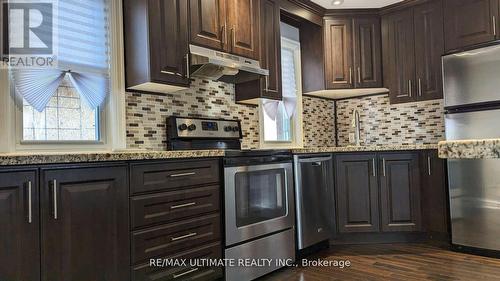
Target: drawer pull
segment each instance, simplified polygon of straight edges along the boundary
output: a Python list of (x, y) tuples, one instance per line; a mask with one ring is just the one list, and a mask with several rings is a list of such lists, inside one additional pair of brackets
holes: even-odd
[(171, 206), (170, 209), (176, 209), (188, 207), (196, 205), (196, 202), (190, 202), (192, 203), (188, 203), (179, 205)]
[(199, 270), (199, 268), (194, 268), (192, 269), (179, 274), (173, 274), (173, 279), (176, 279), (183, 276), (187, 275), (191, 273), (193, 273)]
[(191, 233), (189, 234), (177, 237), (175, 237), (171, 238), (171, 241), (177, 241), (192, 237), (197, 235), (197, 233)]
[(173, 178), (178, 177), (183, 177), (196, 175), (196, 173), (194, 172), (189, 172), (189, 173), (173, 174), (169, 176)]

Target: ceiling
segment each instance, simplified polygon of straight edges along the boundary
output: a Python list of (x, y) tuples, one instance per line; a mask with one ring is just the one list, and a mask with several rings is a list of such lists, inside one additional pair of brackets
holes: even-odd
[(344, 0), (344, 3), (341, 5), (332, 5), (333, 0), (311, 0), (314, 2), (327, 9), (344, 9), (367, 8), (379, 8), (387, 6), (396, 3), (404, 1), (402, 0)]

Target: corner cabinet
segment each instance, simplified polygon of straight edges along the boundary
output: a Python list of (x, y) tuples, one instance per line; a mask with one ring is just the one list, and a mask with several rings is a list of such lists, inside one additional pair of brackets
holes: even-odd
[(38, 174), (36, 169), (17, 169), (13, 170), (5, 169), (0, 169), (0, 243), (1, 247), (0, 256), (0, 280), (40, 280), (40, 234), (39, 199)]
[(79, 280), (129, 280), (130, 251), (129, 246), (128, 178), (127, 165), (105, 166), (95, 166), (68, 168), (43, 168), (41, 174), (41, 229), (42, 245), (41, 249), (42, 281), (72, 280), (77, 276)]
[(421, 232), (420, 183), (420, 163), (419, 152), (392, 152), (390, 153), (347, 153), (336, 156), (336, 199), (337, 229), (340, 234), (355, 233), (404, 232)]
[(259, 28), (260, 0), (189, 0), (189, 8), (191, 32), (191, 43), (209, 48), (228, 52), (234, 54), (258, 60), (259, 58)]
[(384, 84), (390, 91), (390, 103), (402, 103), (442, 98), (442, 72), (441, 57), (444, 52), (443, 18), (442, 1), (438, 0), (429, 2), (382, 16), (382, 37), (384, 80)]
[(326, 19), (324, 23), (325, 53), (325, 73), (326, 89), (332, 89), (374, 88), (382, 86), (381, 51), (381, 43), (380, 20), (378, 16), (359, 16), (355, 17), (330, 17)]
[(126, 74), (126, 87), (130, 90), (167, 93), (177, 91), (188, 88), (190, 84), (189, 73), (189, 51), (188, 2), (183, 0), (124, 0), (124, 7), (125, 64)]
[(499, 0), (444, 0), (444, 12), (446, 44), (446, 51), (451, 52), (463, 49), (474, 45), (488, 42), (500, 39), (498, 32), (500, 27), (499, 22)]
[(237, 103), (252, 104), (257, 104), (259, 98), (278, 100), (282, 100), (281, 81), (281, 48), (280, 25), (280, 10), (279, 1), (275, 0), (260, 0), (260, 17), (260, 63), (262, 68), (269, 70), (269, 76), (256, 80), (235, 84), (235, 97)]

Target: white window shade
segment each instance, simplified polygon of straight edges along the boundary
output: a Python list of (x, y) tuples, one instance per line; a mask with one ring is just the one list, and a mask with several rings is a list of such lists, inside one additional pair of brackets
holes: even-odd
[(50, 99), (56, 92), (65, 75), (69, 76), (71, 81), (84, 101), (88, 104), (90, 108), (95, 109), (103, 103), (109, 92), (109, 72), (108, 11), (107, 0), (59, 0), (57, 6), (58, 10), (56, 23), (57, 37), (56, 43), (57, 57), (57, 69), (15, 69), (11, 71), (14, 84), (18, 93), (24, 97), (28, 103), (41, 112), (46, 106)]

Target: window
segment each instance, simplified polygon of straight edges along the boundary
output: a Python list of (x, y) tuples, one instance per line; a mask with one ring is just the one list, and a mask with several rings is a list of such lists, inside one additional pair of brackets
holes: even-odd
[(27, 68), (11, 70), (11, 83), (16, 94), (19, 98), (21, 111), (17, 115), (16, 122), (19, 129), (19, 143), (40, 142), (97, 142), (102, 141), (102, 123), (104, 102), (110, 92), (109, 71), (110, 73), (109, 26), (108, 18), (109, 11), (108, 0), (89, 0), (85, 1), (59, 0), (57, 6), (57, 20), (55, 26), (57, 41), (57, 64), (53, 69), (45, 70)]
[(281, 41), (282, 92), (283, 98), (281, 102), (270, 100), (263, 100), (260, 105), (261, 135), (261, 147), (266, 148), (293, 148), (302, 147), (303, 143), (302, 138), (302, 100), (301, 89), (300, 44), (298, 41), (298, 29), (282, 23), (284, 32)]

